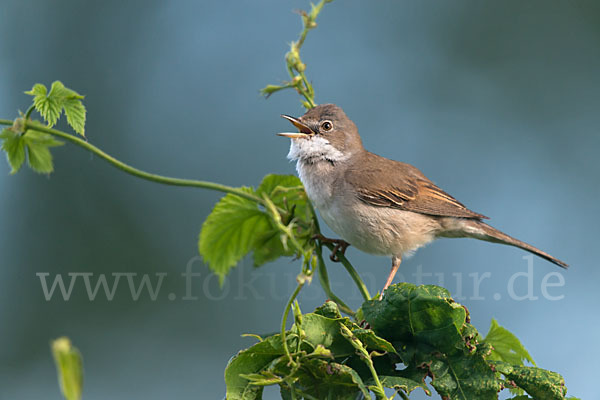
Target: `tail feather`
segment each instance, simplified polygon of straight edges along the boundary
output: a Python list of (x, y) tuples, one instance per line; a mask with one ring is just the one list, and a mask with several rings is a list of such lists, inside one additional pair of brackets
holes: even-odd
[(474, 220), (469, 220), (468, 224), (470, 229), (469, 230), (470, 236), (479, 239), (491, 242), (504, 244), (514, 246), (520, 248), (545, 259), (563, 268), (568, 268), (568, 264), (533, 246), (512, 237), (502, 232), (483, 222)]

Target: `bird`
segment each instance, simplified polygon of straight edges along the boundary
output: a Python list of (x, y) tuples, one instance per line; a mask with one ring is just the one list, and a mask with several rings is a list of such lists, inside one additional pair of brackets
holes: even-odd
[(297, 127), (298, 132), (282, 132), (277, 135), (292, 139), (287, 159), (296, 162), (296, 170), (309, 199), (326, 223), (341, 239), (318, 238), (336, 243), (332, 256), (333, 261), (338, 250), (343, 254), (347, 246), (351, 245), (369, 254), (391, 257), (392, 266), (380, 296), (391, 284), (402, 260), (423, 246), (439, 238), (471, 238), (518, 247), (566, 269), (568, 264), (535, 247), (497, 230), (483, 221), (489, 218), (468, 208), (436, 185), (414, 166), (377, 155), (365, 149), (355, 123), (336, 104), (322, 104), (314, 107), (298, 118), (286, 114), (280, 115)]

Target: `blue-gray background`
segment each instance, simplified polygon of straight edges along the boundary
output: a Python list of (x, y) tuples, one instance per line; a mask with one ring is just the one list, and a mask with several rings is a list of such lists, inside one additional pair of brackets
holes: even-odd
[[(566, 260), (573, 268), (565, 272), (540, 259), (534, 259), (533, 291), (536, 301), (510, 299), (507, 289), (511, 276), (528, 268), (520, 250), (469, 240), (444, 240), (428, 246), (402, 265), (403, 276), (414, 283), (416, 270), (444, 274), (445, 285), (456, 294), (458, 274), (475, 325), (485, 333), (492, 316), (519, 336), (541, 367), (562, 372), (572, 395), (600, 399), (590, 368), (600, 354), (595, 342), (600, 327), (596, 287), (600, 278), (597, 262), (600, 124), (600, 6), (594, 1), (447, 1), (394, 1), (364, 2), (345, 0), (327, 5), (302, 53), (317, 92), (317, 102), (337, 102), (359, 126), (366, 146), (372, 151), (413, 164), (472, 209), (491, 216), (494, 225)], [(220, 195), (214, 192), (162, 186), (132, 178), (76, 147), (66, 146), (54, 150), (56, 172), (49, 178), (24, 170), (10, 177), (8, 165), (0, 165), (0, 399), (60, 399), (47, 343), (59, 335), (69, 335), (85, 356), (85, 399), (220, 399), (224, 393), (223, 370), (230, 356), (253, 342), (240, 333), (276, 331), (285, 300), (293, 286), (298, 264), (284, 259), (255, 271), (249, 261), (233, 271), (222, 293), (205, 265), (193, 261), (199, 227)], [(59, 1), (3, 0), (0, 21), (0, 116), (12, 119), (31, 99), (22, 93), (37, 82), (49, 84), (57, 78), (86, 96), (88, 139), (111, 154), (142, 169), (175, 176), (210, 180), (233, 185), (255, 184), (267, 173), (294, 173), (286, 159), (288, 141), (273, 135), (290, 127), (278, 114), (301, 114), (298, 98), (293, 92), (279, 93), (266, 101), (257, 94), (260, 87), (286, 78), (282, 55), (300, 30), (299, 18), (291, 10), (309, 6), (306, 1), (212, 2), (178, 1)], [(144, 295), (135, 303), (123, 281), (112, 303), (102, 298), (89, 302), (82, 285), (76, 286), (71, 301), (45, 301), (36, 272), (151, 273), (169, 273), (156, 302)], [(383, 285), (390, 261), (349, 250), (350, 256), (374, 293)], [(361, 301), (349, 279), (336, 264), (329, 266), (335, 289), (356, 308)], [(196, 301), (181, 301), (186, 289), (181, 275), (190, 259), (201, 276), (192, 282)], [(555, 302), (543, 297), (540, 284), (549, 272), (563, 273), (565, 286), (549, 288), (550, 295), (565, 297)], [(325, 299), (316, 281), (300, 297), (306, 312)], [(492, 273), (480, 286), (478, 301), (470, 273)], [(515, 280), (518, 296), (528, 292), (525, 277)], [(423, 281), (438, 283), (436, 275)]]

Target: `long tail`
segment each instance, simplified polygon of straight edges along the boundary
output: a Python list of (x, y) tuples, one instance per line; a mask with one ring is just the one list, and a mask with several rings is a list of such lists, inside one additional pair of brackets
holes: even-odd
[(512, 237), (502, 232), (483, 222), (475, 220), (468, 220), (464, 222), (468, 229), (468, 236), (482, 240), (514, 246), (530, 252), (551, 262), (563, 268), (568, 268), (568, 264), (535, 247)]

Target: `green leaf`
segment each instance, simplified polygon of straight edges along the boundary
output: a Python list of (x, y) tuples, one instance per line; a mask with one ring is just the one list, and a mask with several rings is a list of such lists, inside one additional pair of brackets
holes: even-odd
[(35, 172), (47, 174), (53, 172), (53, 166), (52, 157), (49, 148), (62, 145), (63, 143), (44, 133), (37, 131), (29, 130), (23, 135), (15, 132), (9, 129), (4, 129), (0, 135), (0, 138), (3, 140), (1, 149), (6, 152), (8, 161), (12, 168), (11, 174), (16, 173), (20, 168), (25, 160), (27, 153), (27, 158), (28, 164)]
[(455, 351), (457, 347), (464, 347), (464, 340), (462, 333), (466, 318), (466, 311), (461, 305), (455, 303), (446, 289), (432, 285), (415, 286), (409, 283), (402, 283), (388, 287), (382, 300), (373, 300), (363, 303), (362, 310), (365, 318), (377, 335), (391, 341), (411, 341), (416, 340), (436, 347), (439, 351), (448, 352)]
[(27, 149), (28, 159), (28, 165), (36, 172), (46, 174), (53, 172), (53, 159), (51, 154), (49, 148), (59, 146), (63, 144), (62, 142), (56, 140), (50, 135), (37, 131), (30, 130), (23, 136), (23, 140)]
[(281, 340), (279, 335), (275, 335), (260, 342), (247, 349), (240, 352), (229, 361), (225, 371), (226, 395), (227, 400), (248, 400), (261, 399), (263, 388), (261, 385), (253, 385), (252, 380), (248, 377), (258, 373), (267, 368), (270, 363), (282, 355)]
[(393, 389), (397, 392), (401, 390), (408, 395), (413, 391), (418, 388), (422, 388), (426, 394), (430, 395), (430, 392), (426, 385), (424, 381), (417, 381), (407, 378), (399, 376), (391, 376), (381, 375), (379, 376), (381, 383), (384, 387)]
[(497, 394), (502, 388), (501, 384), (496, 378), (495, 374), (480, 354), (468, 355), (464, 353), (455, 353), (451, 356), (445, 355), (436, 355), (432, 357), (428, 357), (424, 362), (428, 369), (428, 374), (432, 376), (431, 384), (443, 398), (455, 400), (469, 400), (473, 399), (484, 400), (497, 400)]
[(338, 305), (334, 301), (328, 300), (321, 306), (316, 308), (314, 312), (316, 314), (321, 315), (325, 317), (333, 319), (337, 319), (342, 318)]
[(288, 246), (287, 250), (283, 245), (281, 235), (276, 229), (270, 229), (269, 231), (265, 232), (259, 237), (256, 238), (256, 245), (253, 254), (253, 263), (255, 267), (258, 267), (281, 257), (289, 257), (294, 255), (295, 253), (294, 249)]
[(251, 385), (266, 386), (282, 383), (283, 381), (281, 378), (272, 373), (268, 371), (264, 371), (263, 373), (259, 374), (240, 374), (239, 376), (249, 381)]
[(297, 384), (302, 391), (318, 399), (355, 400), (359, 392), (366, 398), (370, 398), (369, 391), (360, 376), (355, 370), (344, 364), (317, 359), (310, 359), (303, 362), (303, 367), (308, 373), (299, 370), (294, 376), (299, 380)]
[[(348, 335), (353, 336), (349, 329), (373, 343), (373, 350), (389, 349), (392, 345), (366, 332), (347, 318), (342, 318), (334, 302), (327, 302), (314, 312), (302, 315), (286, 334), (289, 349), (294, 360), (292, 365), (284, 353), (280, 335), (271, 336), (241, 352), (231, 360), (226, 369), (227, 399), (241, 399), (248, 400), (261, 398), (263, 386), (278, 384), (283, 398), (325, 398), (354, 400), (360, 395), (369, 398), (369, 390), (364, 380), (371, 377), (369, 370), (363, 377), (364, 364), (354, 347), (342, 333), (343, 327)], [(362, 365), (361, 371), (354, 368), (353, 364)], [(376, 359), (387, 358), (383, 356)], [(365, 353), (362, 343), (361, 348)]]
[(48, 94), (47, 89), (43, 84), (35, 84), (31, 90), (24, 93), (34, 96), (33, 103), (35, 108), (45, 120), (49, 127), (53, 127), (59, 119), (64, 109), (69, 125), (79, 134), (84, 136), (84, 128), (86, 116), (86, 110), (80, 100), (85, 97), (66, 87), (59, 81), (54, 81)]
[[(199, 240), (199, 252), (208, 263), (210, 268), (218, 275), (221, 285), (229, 270), (235, 265), (248, 253), (255, 248), (257, 238), (266, 233), (271, 227), (268, 215), (259, 209), (257, 204), (250, 200), (242, 198), (233, 194), (226, 194), (215, 206), (213, 210), (204, 223), (201, 232)], [(256, 194), (251, 188), (243, 187), (242, 190), (251, 194)]]
[[(218, 275), (221, 283), (230, 270), (234, 266), (249, 252), (254, 251), (254, 265), (258, 266), (283, 256), (290, 256), (295, 255), (294, 249), (287, 247), (282, 240), (282, 234), (266, 212), (253, 201), (240, 198), (232, 194), (228, 194), (219, 201), (203, 225), (199, 240), (199, 252), (209, 264), (210, 268)], [(286, 225), (294, 222), (295, 219), (302, 219), (305, 224), (310, 224), (311, 213), (306, 196), (300, 181), (296, 177), (283, 175), (267, 175), (255, 191), (251, 188), (242, 188), (249, 193), (254, 194), (258, 197), (267, 196), (276, 206), (286, 211), (282, 216), (283, 221)], [(310, 239), (311, 233), (296, 226), (295, 232), (298, 240), (302, 245), (307, 245)]]
[[(421, 383), (427, 376), (431, 377), (431, 384), (442, 397), (449, 400), (497, 399), (497, 392), (506, 387), (519, 391), (524, 390), (535, 399), (563, 399), (566, 392), (562, 378), (559, 374), (533, 367), (522, 367), (522, 360), (532, 361), (531, 357), (522, 346), (516, 337), (493, 321), (488, 337), (482, 343), (476, 328), (467, 322), (467, 311), (459, 304), (454, 302), (445, 289), (429, 285), (417, 286), (406, 282), (390, 286), (382, 301), (369, 301), (364, 303), (361, 310), (364, 317), (377, 335), (393, 343), (405, 366), (405, 370), (388, 372), (382, 375), (400, 376)], [(489, 361), (488, 358), (500, 356), (516, 365), (500, 361)], [(498, 351), (495, 355), (491, 346), (497, 346)]]
[(36, 96), (45, 97), (47, 94), (47, 88), (42, 84), (36, 83), (31, 90), (24, 92), (24, 93), (29, 95)]
[(348, 342), (340, 333), (341, 325), (350, 320), (346, 318), (338, 319), (331, 319), (315, 313), (310, 313), (303, 316), (303, 320), (302, 327), (305, 334), (304, 340), (309, 343), (315, 348), (319, 345), (331, 350), (335, 358), (345, 357), (354, 353), (353, 347)]
[(69, 339), (65, 337), (62, 337), (53, 341), (51, 346), (57, 369), (60, 386), (62, 393), (66, 400), (80, 400), (82, 395), (83, 381), (83, 367), (81, 355), (77, 349), (73, 347)]
[(362, 313), (377, 335), (391, 342), (395, 342), (395, 346), (407, 368), (396, 375), (407, 377), (416, 382), (422, 382), (427, 375), (432, 378), (431, 384), (442, 397), (449, 400), (496, 399), (501, 386), (494, 373), (483, 357), (483, 351), (490, 350), (485, 346), (478, 350), (476, 340), (476, 331), (467, 321), (467, 311), (459, 304), (454, 302), (449, 293), (443, 288), (431, 285), (416, 286), (407, 282), (388, 287), (382, 301), (370, 301), (363, 303)]
[(352, 330), (352, 332), (364, 345), (368, 350), (375, 351), (380, 351), (394, 354), (398, 354), (391, 343), (384, 339), (376, 335), (374, 331), (369, 329), (359, 329), (361, 328)]
[(287, 88), (291, 86), (287, 85), (275, 85), (269, 84), (260, 90), (260, 94), (268, 98), (271, 95), (276, 92)]
[(49, 127), (54, 126), (58, 120), (62, 112), (62, 98), (56, 96), (56, 92), (60, 92), (61, 83), (57, 81), (52, 84), (51, 92), (49, 95), (45, 86), (41, 84), (35, 84), (32, 90), (24, 93), (34, 96), (33, 103), (36, 110), (37, 110), (47, 123)]
[(25, 143), (21, 135), (8, 128), (5, 128), (0, 135), (0, 139), (2, 139), (2, 145), (0, 149), (6, 152), (7, 160), (12, 169), (10, 174), (15, 174), (21, 167), (25, 159)]
[(265, 194), (272, 200), (275, 205), (290, 211), (294, 208), (293, 216), (303, 220), (309, 220), (311, 216), (310, 208), (308, 203), (308, 199), (301, 181), (298, 177), (291, 175), (286, 175), (268, 174), (263, 179), (257, 189), (257, 193), (259, 197)]
[(528, 361), (535, 366), (536, 364), (528, 352), (516, 336), (506, 329), (498, 324), (496, 320), (492, 319), (488, 333), (483, 341), (494, 347), (491, 353), (487, 358), (489, 360), (494, 360), (503, 361), (513, 365), (524, 365), (524, 361)]
[(504, 375), (508, 380), (512, 381), (519, 387), (525, 390), (529, 395), (535, 399), (544, 400), (560, 400), (564, 399), (567, 392), (564, 380), (560, 374), (535, 367), (521, 366), (513, 366), (507, 363), (500, 361), (491, 362), (496, 370)]
[[(265, 195), (270, 198), (277, 207), (289, 211), (288, 217), (295, 217), (309, 223), (311, 215), (306, 196), (301, 182), (297, 177), (290, 175), (280, 175), (270, 174), (264, 177), (256, 192), (259, 197)], [(259, 266), (282, 257), (287, 257), (295, 255), (294, 249), (284, 246), (281, 236), (281, 232), (273, 225), (270, 229), (257, 239), (256, 247), (254, 250), (254, 265)], [(301, 242), (305, 244), (309, 238), (305, 237)], [(298, 236), (302, 236), (305, 232), (300, 231)], [(289, 224), (289, 220), (283, 222)]]
[(85, 136), (86, 111), (85, 107), (79, 99), (75, 98), (68, 98), (64, 103), (64, 109), (68, 124), (79, 134), (82, 136)]

